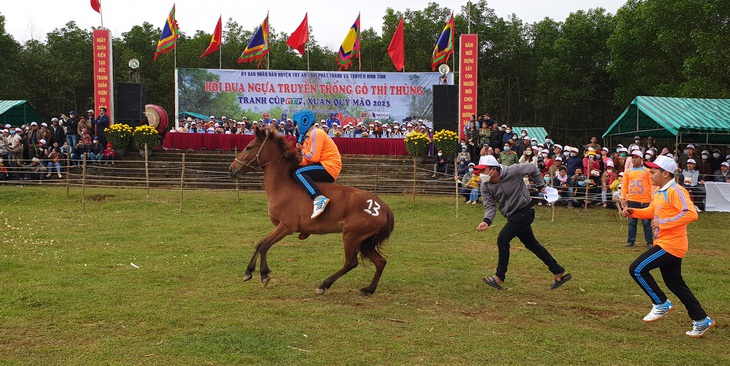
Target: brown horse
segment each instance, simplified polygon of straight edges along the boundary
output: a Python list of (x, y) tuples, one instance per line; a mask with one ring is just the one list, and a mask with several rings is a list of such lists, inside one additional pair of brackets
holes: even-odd
[(331, 200), (324, 213), (315, 219), (311, 219), (312, 201), (301, 186), (292, 177), (293, 172), (300, 166), (301, 155), (293, 149), (290, 141), (280, 136), (273, 130), (261, 128), (255, 130), (255, 137), (241, 153), (236, 157), (229, 170), (232, 177), (257, 169), (263, 169), (265, 189), (267, 194), (269, 218), (276, 228), (258, 242), (244, 275), (244, 281), (251, 280), (259, 255), (261, 264), (260, 271), (262, 283), (266, 286), (270, 279), (266, 255), (270, 247), (288, 235), (298, 232), (300, 240), (306, 239), (310, 234), (342, 233), (345, 257), (344, 266), (322, 282), (316, 290), (319, 295), (325, 292), (335, 281), (358, 265), (358, 251), (361, 259), (368, 258), (374, 265), (376, 270), (370, 285), (360, 290), (363, 295), (374, 294), (387, 261), (382, 255), (379, 248), (389, 237), (394, 227), (394, 216), (390, 208), (373, 193), (354, 188), (331, 183), (318, 183), (319, 190)]

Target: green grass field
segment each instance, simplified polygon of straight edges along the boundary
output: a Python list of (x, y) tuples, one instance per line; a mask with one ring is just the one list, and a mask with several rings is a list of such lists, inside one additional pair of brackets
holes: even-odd
[(0, 365), (597, 365), (730, 365), (730, 339), (726, 324), (730, 323), (728, 246), (730, 214), (702, 213), (699, 221), (689, 226), (690, 250), (684, 264), (684, 277), (710, 315), (720, 324), (701, 339), (690, 339), (683, 334), (692, 327), (683, 306), (661, 321), (645, 325), (641, 320), (652, 304), (628, 275), (628, 266), (644, 248), (625, 248), (626, 223), (611, 210), (593, 208), (587, 211), (556, 208), (556, 223), (550, 223), (551, 209), (539, 207), (534, 227), (537, 237), (575, 278), (557, 291), (548, 289), (552, 276), (537, 258), (515, 241), (505, 291), (497, 291), (481, 283), (481, 276), (492, 274), (497, 261), (496, 236), (505, 220), (500, 217), (486, 234), (474, 230), (484, 214), (481, 205), (459, 206), (459, 219), (455, 218), (453, 198), (418, 197), (414, 206), (410, 196), (383, 196), (395, 212), (396, 228), (385, 248), (388, 264), (377, 292), (371, 297), (359, 296), (359, 289), (371, 281), (373, 266), (360, 266), (338, 281), (325, 295), (315, 295), (314, 288), (343, 265), (342, 245), (338, 235), (313, 236), (303, 242), (289, 236), (269, 251), (272, 281), (264, 289), (255, 274), (253, 281), (242, 282), (243, 271), (256, 242), (271, 229), (263, 193), (242, 193), (238, 204), (235, 192), (186, 191), (184, 213), (179, 213), (179, 191), (153, 191), (148, 202), (142, 189), (95, 189), (84, 213), (78, 188), (67, 198), (63, 187), (2, 187), (0, 194)]

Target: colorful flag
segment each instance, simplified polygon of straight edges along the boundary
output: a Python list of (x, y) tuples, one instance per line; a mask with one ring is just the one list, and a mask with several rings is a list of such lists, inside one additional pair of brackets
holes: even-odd
[(337, 54), (337, 60), (340, 70), (349, 68), (352, 63), (352, 58), (357, 57), (359, 58), (360, 48), (360, 13), (355, 22), (348, 32)]
[(309, 41), (308, 28), (308, 13), (306, 13), (303, 21), (300, 25), (289, 37), (286, 42), (290, 47), (297, 50), (300, 54), (304, 55), (305, 51), (305, 44)]
[(442, 32), (434, 49), (432, 56), (432, 69), (434, 72), (439, 64), (448, 62), (449, 56), (454, 52), (454, 18), (453, 13), (450, 19), (447, 23)]
[(258, 60), (259, 62), (258, 66), (260, 67), (261, 62), (263, 58), (269, 51), (269, 34), (268, 13), (267, 16), (259, 28), (254, 35), (252, 39), (242, 53), (238, 60), (238, 63), (243, 63)]
[(157, 45), (157, 49), (154, 56), (155, 61), (159, 55), (163, 53), (167, 53), (173, 50), (176, 46), (176, 42), (179, 36), (179, 31), (177, 23), (175, 19), (175, 6), (174, 4), (167, 18)]
[(397, 71), (401, 71), (404, 66), (405, 57), (404, 52), (404, 18), (401, 18), (388, 48), (388, 52), (395, 67)]
[(90, 0), (91, 6), (97, 13), (101, 13), (100, 8), (101, 10), (101, 7), (100, 0)]
[(208, 55), (217, 51), (221, 45), (222, 39), (222, 17), (219, 17), (216, 27), (211, 38), (211, 42), (206, 50), (200, 57), (203, 58)]

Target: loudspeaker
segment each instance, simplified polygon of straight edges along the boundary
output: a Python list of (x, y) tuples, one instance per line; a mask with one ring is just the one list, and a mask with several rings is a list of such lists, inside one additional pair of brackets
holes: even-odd
[(454, 85), (433, 85), (433, 125), (434, 131), (445, 129), (457, 132), (458, 134), (458, 115), (459, 111), (458, 104), (458, 86)]
[(145, 98), (145, 94), (143, 85), (138, 83), (117, 83), (117, 103), (115, 112), (116, 122), (124, 122), (131, 125), (136, 121), (141, 120), (144, 112)]

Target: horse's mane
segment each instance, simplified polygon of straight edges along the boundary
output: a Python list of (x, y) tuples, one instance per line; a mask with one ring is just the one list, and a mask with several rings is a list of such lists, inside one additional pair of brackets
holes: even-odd
[(265, 134), (257, 135), (257, 138), (261, 139), (268, 138), (275, 143), (277, 147), (282, 153), (282, 159), (288, 164), (290, 171), (293, 171), (300, 167), (301, 155), (294, 146), (290, 139), (280, 135), (273, 129), (269, 129), (268, 136)]

